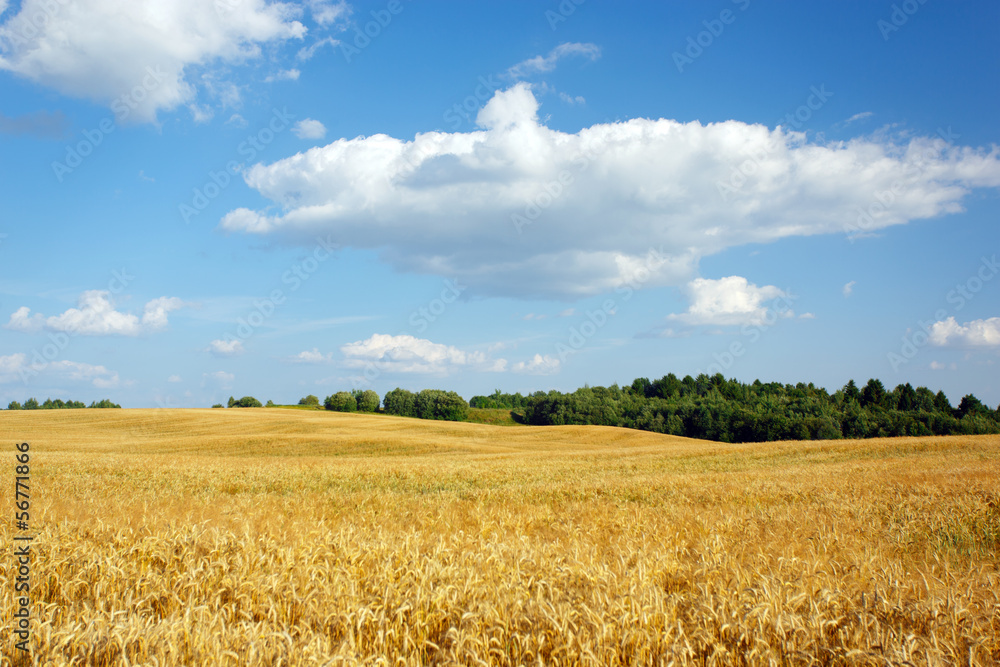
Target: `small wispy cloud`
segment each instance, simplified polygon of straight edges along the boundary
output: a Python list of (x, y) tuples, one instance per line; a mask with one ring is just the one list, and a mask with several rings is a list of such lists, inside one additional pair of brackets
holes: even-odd
[(546, 55), (540, 55), (523, 61), (509, 68), (506, 73), (507, 77), (516, 80), (539, 73), (549, 72), (554, 70), (560, 60), (570, 56), (579, 56), (594, 61), (600, 57), (601, 51), (599, 47), (592, 43), (563, 43), (554, 48)]
[(320, 121), (313, 119), (303, 119), (295, 124), (291, 130), (299, 139), (321, 139), (325, 136), (327, 131), (325, 127)]

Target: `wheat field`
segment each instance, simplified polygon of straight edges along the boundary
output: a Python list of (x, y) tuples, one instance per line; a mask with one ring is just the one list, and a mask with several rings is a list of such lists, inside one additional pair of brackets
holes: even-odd
[[(233, 410), (73, 410), (0, 413), (0, 430), (9, 450), (1, 541), (13, 545), (14, 442), (31, 444), (33, 664), (47, 665), (987, 665), (1000, 663), (1000, 436), (921, 438), (730, 445), (606, 427), (509, 427), (283, 409)], [(18, 664), (11, 630), (15, 561), (7, 548), (0, 560), (2, 665)]]

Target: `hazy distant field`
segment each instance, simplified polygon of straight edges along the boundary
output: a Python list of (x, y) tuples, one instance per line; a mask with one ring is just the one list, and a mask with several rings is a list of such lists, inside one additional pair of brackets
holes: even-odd
[(280, 409), (200, 410), (73, 410), (0, 413), (5, 520), (0, 525), (1, 648), (11, 655), (14, 442), (31, 443), (32, 525), (38, 531), (32, 568), (35, 657), (43, 664), (146, 664), (173, 665), (424, 664), (916, 664), (988, 665), (1000, 661), (1000, 436), (928, 438), (728, 445), (605, 427), (512, 427)]

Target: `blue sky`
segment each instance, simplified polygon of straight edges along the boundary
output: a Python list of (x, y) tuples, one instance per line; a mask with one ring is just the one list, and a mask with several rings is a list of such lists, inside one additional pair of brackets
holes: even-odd
[(984, 1), (765, 3), (758, 0), (677, 3), (543, 2), (266, 2), (262, 0), (25, 0), (0, 2), (0, 332), (0, 402), (37, 398), (113, 399), (128, 407), (203, 407), (247, 394), (281, 403), (352, 388), (447, 388), (464, 395), (629, 383), (635, 378), (720, 372), (743, 381), (813, 382), (834, 391), (852, 378), (943, 389), (955, 404), (970, 391), (993, 407), (1000, 402), (999, 132), (996, 115), (1000, 57), (994, 45), (1000, 6)]

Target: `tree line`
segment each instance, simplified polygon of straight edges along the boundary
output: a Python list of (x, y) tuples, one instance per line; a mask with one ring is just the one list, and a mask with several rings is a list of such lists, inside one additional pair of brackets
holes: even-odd
[(640, 377), (627, 387), (583, 387), (571, 393), (537, 392), (529, 396), (496, 392), (490, 396), (476, 396), (469, 400), (472, 406), (522, 410), (525, 423), (535, 425), (592, 424), (625, 427), (723, 442), (751, 442), (791, 440), (1000, 433), (1000, 407), (991, 410), (972, 394), (964, 396), (957, 407), (953, 407), (945, 394), (905, 383), (887, 391), (880, 379), (871, 379), (860, 389), (853, 380), (832, 394), (811, 384), (743, 383), (720, 375), (677, 378), (673, 373), (654, 381)]
[[(382, 413), (416, 418), (461, 421), (468, 417), (469, 404), (454, 391), (427, 389), (415, 392), (397, 388), (386, 394), (383, 401), (374, 390), (365, 390), (339, 391), (326, 397), (322, 404), (326, 410), (344, 412)], [(274, 407), (271, 400), (264, 406), (255, 397), (247, 396), (237, 400), (230, 396), (228, 407)], [(320, 399), (314, 395), (309, 395), (298, 400), (299, 406), (320, 408)], [(212, 406), (222, 408), (222, 404)]]
[(36, 398), (33, 397), (28, 399), (22, 404), (17, 401), (11, 401), (8, 405), (7, 410), (64, 409), (105, 408), (115, 408), (120, 409), (121, 405), (114, 403), (108, 399), (93, 402), (88, 406), (84, 403), (80, 401), (56, 399), (47, 398), (43, 403), (39, 404)]

